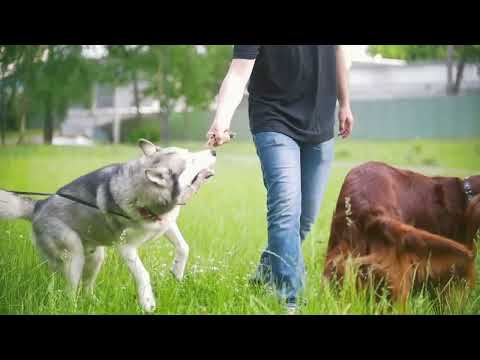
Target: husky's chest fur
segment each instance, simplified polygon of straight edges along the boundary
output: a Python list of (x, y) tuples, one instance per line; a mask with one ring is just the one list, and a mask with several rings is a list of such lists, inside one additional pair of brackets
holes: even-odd
[(174, 209), (167, 213), (162, 215), (157, 221), (147, 221), (131, 226), (127, 226), (121, 231), (120, 235), (112, 240), (114, 244), (130, 244), (138, 246), (156, 237), (164, 235), (176, 222), (181, 208), (177, 205)]

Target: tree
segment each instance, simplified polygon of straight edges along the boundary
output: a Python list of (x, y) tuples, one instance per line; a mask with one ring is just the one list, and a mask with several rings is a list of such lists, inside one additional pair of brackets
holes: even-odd
[[(1, 67), (11, 67), (11, 72), (6, 79), (9, 80), (9, 109), (19, 121), (20, 136), (17, 143), (22, 143), (28, 115), (34, 113), (43, 113), (43, 133), (44, 143), (51, 144), (56, 120), (62, 121), (65, 117), (69, 106), (74, 101), (88, 102), (93, 82), (92, 63), (82, 56), (82, 45), (9, 45), (7, 50), (2, 51)], [(17, 106), (19, 109), (17, 117)]]
[(458, 94), (463, 77), (464, 68), (466, 63), (480, 63), (480, 45), (449, 45), (449, 47), (453, 47), (454, 50), (457, 55), (457, 66), (456, 79), (452, 91), (453, 94)]
[(45, 144), (51, 144), (56, 120), (57, 122), (63, 121), (66, 116), (69, 107), (74, 101), (89, 102), (94, 82), (93, 63), (82, 56), (82, 46), (78, 45), (48, 45), (43, 55), (43, 61), (39, 63), (35, 66), (35, 76), (32, 91), (35, 97), (37, 108), (43, 108), (44, 118), (44, 127), (43, 136)]
[[(153, 96), (159, 100), (162, 136), (168, 142), (169, 138), (168, 129), (171, 116), (177, 104), (184, 104), (184, 110), (203, 109), (208, 107), (213, 100), (228, 65), (228, 60), (231, 55), (231, 46), (162, 45), (106, 45), (107, 56), (101, 59), (91, 60), (84, 57), (81, 50), (86, 47), (79, 45), (12, 45), (0, 47), (0, 55), (2, 87), (0, 87), (0, 102), (6, 104), (0, 110), (9, 119), (14, 118), (15, 127), (20, 129), (20, 143), (26, 126), (26, 118), (35, 114), (43, 114), (44, 143), (51, 143), (55, 124), (63, 120), (70, 105), (75, 102), (89, 103), (94, 81), (109, 82), (115, 86), (133, 82), (137, 115), (140, 118), (140, 103), (142, 96)], [(142, 78), (148, 81), (148, 87), (143, 91), (139, 90), (138, 83)], [(8, 67), (9, 73), (4, 74)]]
[(106, 45), (106, 47), (108, 54), (106, 58), (106, 65), (104, 71), (103, 81), (109, 82), (115, 86), (122, 84), (133, 83), (134, 99), (134, 104), (136, 108), (137, 119), (141, 119), (140, 105), (142, 94), (141, 94), (138, 86), (145, 63), (146, 59), (145, 54), (147, 47), (143, 45)]
[(13, 111), (15, 116), (19, 121), (19, 137), (16, 144), (22, 144), (26, 128), (27, 116), (31, 103), (34, 98), (33, 93), (35, 73), (35, 68), (38, 62), (42, 61), (41, 57), (46, 45), (12, 45), (10, 49), (10, 53), (12, 57), (11, 67), (13, 72), (11, 76), (12, 89), (10, 106)]
[(175, 106), (180, 102), (184, 103), (185, 109), (204, 109), (211, 103), (218, 89), (221, 79), (228, 65), (227, 61), (231, 53), (231, 46), (224, 46), (164, 45), (150, 45), (145, 55), (145, 71), (150, 74), (149, 85), (144, 94), (156, 97), (160, 104), (161, 134), (165, 142), (169, 141), (168, 129), (171, 116)]
[(6, 96), (5, 91), (5, 80), (7, 71), (8, 63), (9, 65), (8, 58), (8, 46), (3, 46), (3, 44), (0, 48), (0, 122), (1, 122), (0, 126), (0, 130), (1, 144), (5, 145), (6, 122), (5, 99)]
[[(455, 95), (459, 93), (460, 88), (463, 77), (464, 68), (466, 63), (480, 63), (480, 45), (370, 45), (368, 51), (370, 54), (375, 55), (379, 54), (386, 58), (395, 58), (409, 61), (430, 60), (445, 60), (447, 67), (447, 94)], [(456, 62), (456, 71), (455, 82), (453, 82), (453, 66)]]
[(15, 66), (20, 54), (19, 50), (19, 46), (11, 45), (1, 45), (0, 50), (0, 102), (1, 132), (2, 144), (5, 144), (5, 133), (8, 128), (16, 128), (18, 123), (17, 114), (17, 83), (14, 72)]

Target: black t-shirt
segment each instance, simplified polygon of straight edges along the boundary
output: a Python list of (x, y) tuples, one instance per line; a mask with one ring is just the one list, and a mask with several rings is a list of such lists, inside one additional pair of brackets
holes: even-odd
[(249, 108), (250, 128), (253, 134), (265, 131), (280, 132), (302, 142), (317, 143), (327, 141), (334, 137), (335, 112), (337, 96), (336, 71), (336, 45), (234, 45), (233, 59), (256, 59), (248, 88), (249, 94)]

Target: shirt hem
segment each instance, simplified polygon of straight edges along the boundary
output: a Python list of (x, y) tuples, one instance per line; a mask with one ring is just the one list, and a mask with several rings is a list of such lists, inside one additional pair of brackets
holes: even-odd
[(253, 135), (257, 134), (261, 132), (277, 132), (283, 134), (292, 138), (297, 141), (305, 143), (322, 143), (330, 140), (334, 138), (334, 133), (333, 129), (329, 131), (316, 135), (302, 135), (294, 132), (287, 127), (279, 123), (274, 124), (270, 123), (268, 125), (251, 127), (251, 132)]

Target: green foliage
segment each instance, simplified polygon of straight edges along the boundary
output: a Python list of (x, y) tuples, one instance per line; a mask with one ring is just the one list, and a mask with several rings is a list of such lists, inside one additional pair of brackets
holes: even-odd
[(160, 132), (157, 120), (153, 122), (145, 119), (139, 121), (135, 119), (128, 122), (124, 122), (122, 129), (121, 141), (128, 142), (126, 143), (136, 144), (140, 138), (148, 139), (153, 142), (160, 142)]
[(456, 53), (457, 51), (458, 57), (463, 59), (467, 62), (479, 63), (480, 61), (480, 45), (459, 45), (455, 46), (455, 48)]
[(123, 84), (133, 82), (134, 73), (142, 70), (145, 65), (145, 60), (146, 58), (144, 54), (147, 48), (145, 45), (106, 45), (107, 55), (105, 59), (103, 59), (103, 66), (100, 78), (101, 81), (117, 84)]
[(204, 52), (199, 52), (197, 46), (191, 45), (151, 45), (146, 54), (145, 69), (151, 80), (146, 94), (154, 96), (159, 99), (161, 106), (171, 109), (178, 100), (183, 99), (188, 107), (204, 109), (211, 103), (219, 88), (220, 82), (226, 71), (231, 50), (231, 46), (219, 45), (214, 46), (208, 45), (203, 47)]
[(65, 117), (69, 106), (74, 102), (81, 102), (88, 105), (91, 100), (91, 92), (95, 79), (94, 68), (96, 64), (82, 55), (82, 45), (8, 45), (0, 53), (1, 68), (7, 70), (7, 91), (10, 114), (17, 117), (22, 110), (28, 114), (44, 114), (44, 121), (51, 121), (51, 117), (61, 122)]
[[(432, 60), (445, 60), (447, 56), (447, 45), (370, 45), (367, 52), (372, 55), (380, 54), (385, 58), (401, 59), (409, 61)], [(463, 59), (468, 62), (480, 62), (480, 45), (454, 45), (454, 57), (458, 59)]]
[(181, 99), (190, 107), (204, 107), (210, 104), (217, 92), (228, 65), (228, 60), (231, 55), (231, 46), (219, 45), (215, 46), (207, 45), (202, 47), (203, 51), (198, 51), (199, 47), (194, 45), (107, 45), (108, 54), (106, 58), (102, 60), (101, 81), (117, 85), (131, 83), (136, 75), (138, 80), (147, 80), (149, 85), (142, 95), (155, 97), (160, 101), (161, 105), (169, 110)]
[(138, 94), (140, 98), (147, 95), (157, 98), (164, 113), (169, 117), (175, 105), (182, 100), (189, 109), (205, 109), (210, 105), (218, 91), (222, 79), (227, 69), (231, 55), (231, 45), (207, 45), (203, 46), (189, 45), (106, 45), (107, 55), (100, 59), (93, 60), (85, 58), (83, 51), (89, 45), (1, 45), (0, 50), (0, 73), (3, 77), (6, 114), (12, 127), (18, 128), (19, 120), (25, 112), (30, 117), (41, 115), (45, 122), (55, 120), (59, 123), (65, 118), (68, 108), (73, 104), (90, 105), (93, 86), (96, 82), (107, 83), (116, 86), (147, 80), (148, 86), (146, 90)]
[[(446, 91), (448, 95), (458, 95), (463, 76), (464, 68), (466, 63), (480, 64), (480, 45), (369, 45), (368, 52), (372, 55), (381, 55), (386, 58), (395, 58), (410, 61), (432, 60), (439, 61), (445, 61), (449, 75), (447, 81)], [(456, 60), (456, 78), (454, 84), (452, 80), (452, 74), (453, 64)]]
[(92, 71), (94, 64), (89, 61), (82, 56), (82, 46), (62, 45), (49, 45), (46, 60), (36, 64), (34, 80), (32, 85), (33, 99), (41, 104), (45, 104), (49, 97), (53, 103), (53, 106), (57, 119), (62, 120), (65, 116), (69, 106), (74, 101), (81, 102), (88, 106), (91, 100), (91, 91), (95, 80)]
[(153, 97), (159, 101), (161, 112), (160, 117), (163, 121), (166, 141), (169, 134), (169, 125), (175, 106), (179, 103), (184, 105), (183, 110), (205, 110), (212, 102), (217, 93), (228, 66), (231, 53), (231, 46), (219, 45), (215, 46), (209, 45), (202, 46), (190, 45), (107, 45), (108, 55), (102, 62), (103, 69), (101, 79), (115, 86), (122, 84), (138, 84), (139, 80), (147, 80), (147, 88), (142, 90), (134, 87), (135, 103), (138, 107), (142, 97)]
[(386, 58), (402, 59), (403, 60), (411, 61), (439, 59), (446, 59), (446, 45), (370, 45), (368, 49), (369, 54), (374, 55), (379, 54)]

